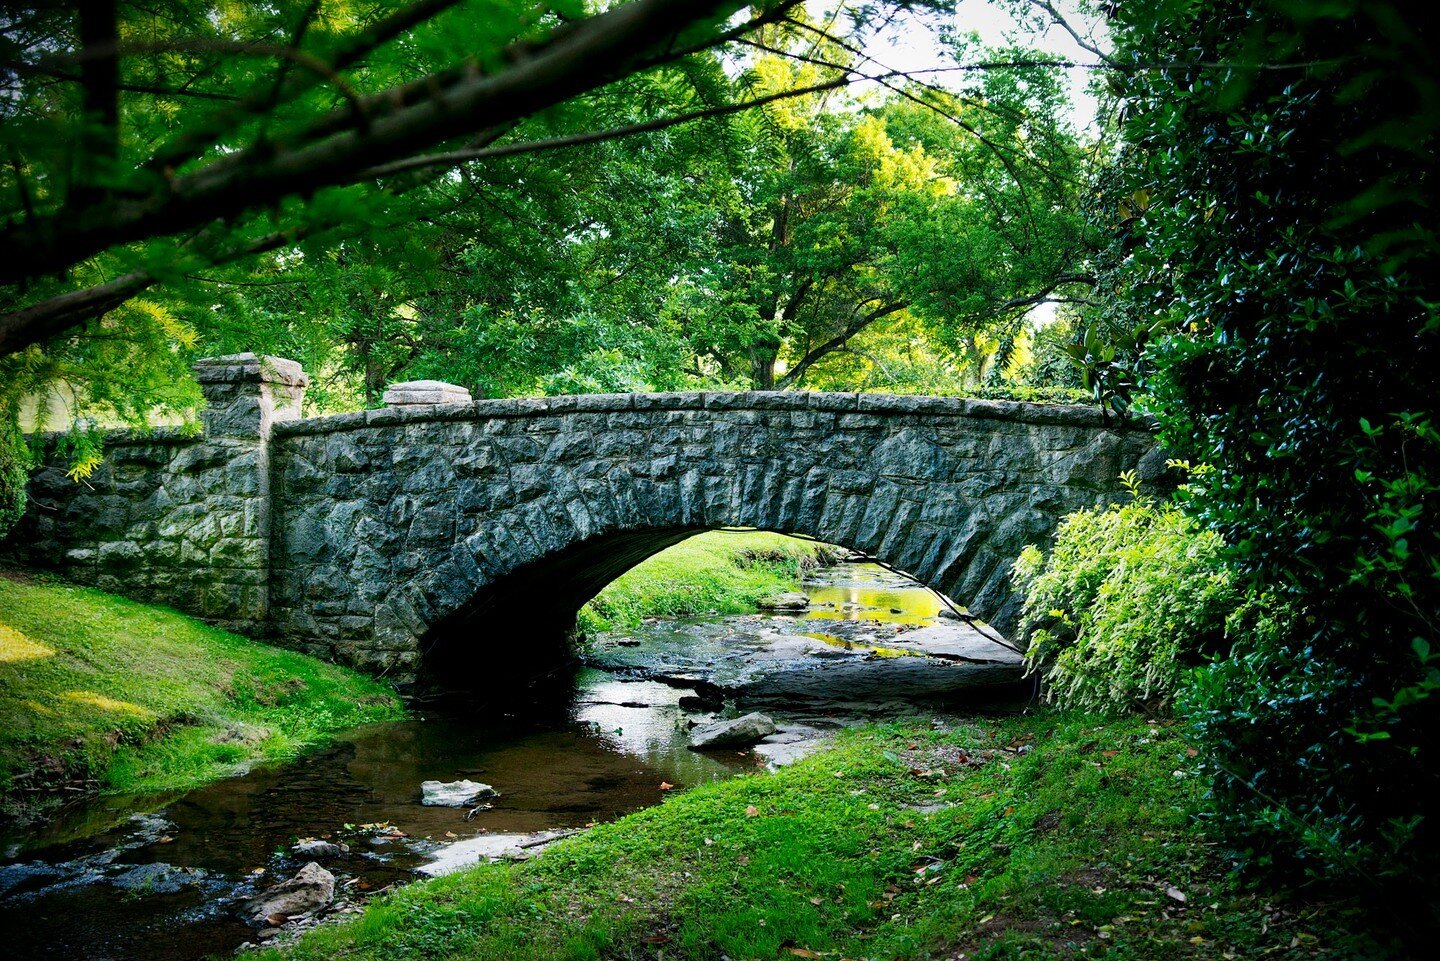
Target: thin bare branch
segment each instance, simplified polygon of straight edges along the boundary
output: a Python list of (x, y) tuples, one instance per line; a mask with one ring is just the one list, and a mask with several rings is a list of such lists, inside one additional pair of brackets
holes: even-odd
[(412, 170), (438, 166), (453, 167), (466, 162), (576, 147), (660, 130), (701, 120), (734, 114), (783, 100), (830, 90), (854, 82), (854, 78), (839, 78), (825, 83), (785, 91), (736, 104), (730, 104), (624, 126), (536, 141), (526, 141), (490, 147), (416, 156), (371, 168), (363, 172), (361, 176), (381, 178)]

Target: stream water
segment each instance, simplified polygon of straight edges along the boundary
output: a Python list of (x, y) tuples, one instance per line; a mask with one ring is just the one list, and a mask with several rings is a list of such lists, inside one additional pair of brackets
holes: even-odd
[[(528, 836), (583, 828), (657, 803), (667, 792), (789, 761), (824, 742), (837, 728), (871, 717), (918, 713), (933, 719), (1020, 696), (1018, 660), (959, 621), (941, 619), (938, 600), (922, 587), (875, 566), (847, 564), (821, 571), (803, 586), (812, 606), (804, 613), (649, 622), (639, 630), (591, 639), (568, 696), (517, 716), (435, 714), (356, 730), (328, 748), (283, 766), (260, 769), (174, 797), (102, 798), (74, 808), (39, 830), (0, 841), (0, 922), (6, 958), (187, 959), (228, 954), (263, 935), (240, 918), (239, 906), (247, 899), (317, 859), (337, 877), (337, 897), (328, 914), (354, 913), (376, 891), (501, 853), (523, 856)], [(781, 729), (750, 752), (689, 750), (689, 728), (727, 713), (757, 709), (770, 713)], [(420, 782), (461, 778), (490, 783), (501, 793), (483, 810), (421, 805)], [(322, 858), (293, 849), (310, 838), (339, 846)]]

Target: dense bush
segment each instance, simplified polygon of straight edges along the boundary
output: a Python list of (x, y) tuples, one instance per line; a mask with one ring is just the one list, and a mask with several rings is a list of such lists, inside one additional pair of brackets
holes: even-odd
[(1031, 545), (1015, 565), (1014, 581), (1025, 597), (1019, 632), (1030, 641), (1026, 656), (1032, 670), (1043, 673), (1048, 698), (1069, 706), (1118, 710), (1167, 706), (1200, 656), (1220, 650), (1226, 618), (1235, 606), (1235, 592), (1220, 557), (1222, 543), (1217, 534), (1203, 530), (1174, 504), (1138, 497), (1126, 505), (1078, 511), (1063, 521), (1048, 557)]
[(1406, 894), (1419, 899), (1408, 919), (1435, 925), (1440, 839), (1432, 805), (1440, 790), (1433, 753), (1439, 732), (1433, 647), (1440, 642), (1440, 436), (1436, 432), (1440, 374), (1440, 246), (1434, 228), (1440, 102), (1433, 12), (1399, 0), (1262, 0), (1160, 0), (1115, 6), (1116, 86), (1124, 104), (1125, 174), (1111, 216), (1126, 282), (1120, 298), (1150, 343), (1145, 381), (1172, 451), (1215, 468), (1191, 501), (1194, 517), (1224, 538), (1241, 588), (1266, 600), (1232, 623), (1233, 650), (1202, 672), (1187, 705), (1198, 725), (1201, 759), (1213, 777), (1213, 815), (1239, 853), (1254, 863), (1303, 868), (1394, 905)]
[(21, 517), (25, 510), (28, 452), (18, 431), (8, 427), (0, 421), (0, 537), (4, 536)]

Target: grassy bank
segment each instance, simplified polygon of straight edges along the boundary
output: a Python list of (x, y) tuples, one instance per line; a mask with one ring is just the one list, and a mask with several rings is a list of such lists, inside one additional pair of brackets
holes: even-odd
[(729, 614), (754, 612), (756, 601), (770, 594), (796, 589), (801, 571), (836, 554), (835, 547), (761, 531), (733, 532), (713, 531), (694, 536), (660, 553), (620, 576), (580, 611), (579, 628), (585, 631), (601, 631), (633, 626), (646, 617), (681, 617), (710, 613)]
[(210, 627), (168, 609), (137, 603), (93, 590), (0, 570), (0, 814), (10, 818), (30, 818), (60, 800), (88, 791), (123, 793), (182, 789), (231, 774), (241, 764), (292, 757), (344, 727), (400, 715), (400, 704), (383, 685), (349, 671)]
[(527, 864), (488, 866), (377, 898), (357, 921), (311, 931), (287, 952), (267, 952), (267, 959), (626, 959), (925, 958), (1003, 959), (1096, 956), (1136, 959), (1292, 957), (1365, 958), (1386, 956), (1336, 904), (1307, 904), (1282, 893), (1245, 890), (1199, 833), (1191, 816), (1201, 788), (1188, 772), (1189, 750), (1175, 730), (1133, 719), (1106, 719), (1048, 712), (1025, 718), (981, 722), (942, 734), (923, 726), (890, 726), (849, 732), (831, 751), (773, 775), (760, 774), (704, 787), (557, 845)]

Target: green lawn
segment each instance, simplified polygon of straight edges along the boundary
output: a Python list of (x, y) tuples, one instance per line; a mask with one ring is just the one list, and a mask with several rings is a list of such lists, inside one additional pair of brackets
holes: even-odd
[(946, 733), (906, 724), (851, 731), (832, 750), (773, 775), (758, 774), (700, 788), (560, 844), (527, 864), (486, 866), (379, 897), (357, 920), (308, 932), (292, 949), (261, 954), (265, 959), (656, 959), (923, 958), (1006, 959), (1104, 956), (1117, 959), (1232, 958), (1380, 958), (1388, 955), (1358, 930), (1343, 906), (1246, 889), (1191, 819), (1202, 787), (1190, 774), (1189, 750), (1176, 730), (1142, 721), (1044, 712), (1029, 717), (977, 723)]
[(228, 775), (245, 763), (290, 758), (344, 728), (402, 714), (399, 702), (386, 687), (356, 673), (206, 626), (171, 610), (12, 571), (0, 570), (0, 809), (8, 818), (29, 818), (74, 789), (121, 793), (182, 789)]
[(836, 547), (763, 531), (713, 531), (696, 535), (646, 560), (612, 582), (580, 612), (579, 627), (586, 631), (600, 631), (633, 626), (646, 617), (679, 617), (708, 614), (754, 613), (756, 601), (767, 595), (796, 589), (802, 569), (839, 555)]

